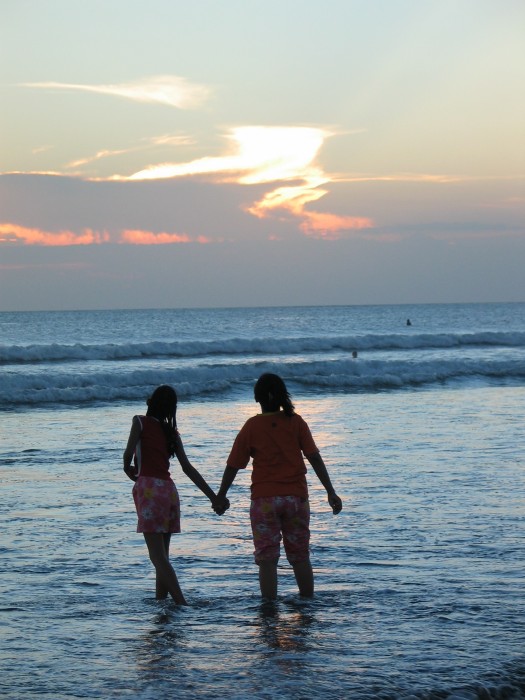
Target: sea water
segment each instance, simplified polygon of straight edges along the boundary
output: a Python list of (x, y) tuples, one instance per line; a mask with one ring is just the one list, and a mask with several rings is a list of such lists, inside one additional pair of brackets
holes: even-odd
[[(525, 443), (525, 304), (519, 304), (13, 313), (0, 313), (0, 526), (0, 695), (7, 698), (256, 698), (457, 699), (525, 698), (525, 485), (523, 447)], [(249, 470), (240, 474), (230, 491), (231, 509), (220, 519), (175, 462), (171, 467), (182, 501), (182, 534), (172, 537), (172, 560), (190, 606), (154, 600), (154, 573), (136, 525), (130, 482), (122, 472), (121, 457), (134, 413), (144, 412), (147, 395), (160, 383), (174, 384), (179, 394), (178, 423), (189, 458), (214, 488), (218, 486), (232, 441), (245, 419), (256, 412), (253, 383), (263, 371), (277, 371), (287, 382), (298, 412), (308, 421), (344, 507), (335, 517), (313, 472), (308, 473), (312, 515), (312, 559), (317, 593), (311, 601), (298, 597), (292, 571), (283, 555), (279, 565), (279, 598), (273, 605), (260, 600), (249, 522)]]

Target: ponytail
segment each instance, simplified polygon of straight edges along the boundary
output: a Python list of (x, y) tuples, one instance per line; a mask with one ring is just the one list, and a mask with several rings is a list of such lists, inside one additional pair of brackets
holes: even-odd
[(270, 373), (265, 373), (257, 380), (254, 390), (255, 400), (260, 403), (264, 410), (271, 412), (276, 411), (282, 408), (286, 416), (292, 416), (295, 410), (289, 393), (283, 380), (278, 375)]

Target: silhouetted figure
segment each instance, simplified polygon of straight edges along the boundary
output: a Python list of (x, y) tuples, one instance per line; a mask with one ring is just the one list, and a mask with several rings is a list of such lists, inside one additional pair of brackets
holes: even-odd
[(314, 579), (309, 555), (310, 513), (304, 455), (324, 487), (334, 514), (341, 512), (342, 502), (332, 486), (326, 467), (304, 419), (296, 413), (284, 381), (278, 375), (266, 373), (259, 378), (254, 389), (255, 400), (260, 404), (262, 413), (248, 419), (237, 436), (229, 456), (217, 498), (224, 499), (239, 470), (245, 468), (253, 456), (250, 517), (255, 549), (255, 561), (259, 568), (259, 579), (261, 594), (265, 599), (275, 599), (277, 595), (277, 566), (280, 553), (280, 541), (282, 537), (287, 558), (292, 566), (300, 594), (310, 598), (314, 592)]
[(176, 574), (169, 560), (169, 548), (171, 533), (180, 533), (180, 509), (178, 492), (170, 474), (170, 457), (176, 456), (186, 476), (209, 498), (216, 513), (220, 515), (229, 507), (228, 499), (218, 498), (198, 471), (192, 466), (187, 457), (176, 424), (177, 394), (171, 386), (164, 385), (157, 388), (147, 402), (147, 415), (134, 415), (126, 448), (123, 455), (124, 470), (128, 477), (134, 481), (133, 496), (138, 517), (137, 532), (143, 533), (150, 559), (156, 570), (156, 598), (161, 599), (170, 594), (176, 603), (186, 605), (186, 601), (180, 588)]
[(355, 349), (352, 353), (352, 356), (355, 360), (358, 356), (358, 353)]
[(406, 322), (407, 327), (408, 326), (411, 326), (412, 324), (410, 319), (408, 318)]

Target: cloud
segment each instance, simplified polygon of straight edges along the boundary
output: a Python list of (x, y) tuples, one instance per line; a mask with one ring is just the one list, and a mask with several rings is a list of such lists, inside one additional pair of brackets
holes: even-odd
[(244, 209), (260, 219), (275, 215), (281, 218), (283, 214), (300, 220), (300, 229), (304, 234), (336, 239), (340, 230), (369, 228), (373, 226), (372, 219), (364, 217), (342, 216), (331, 213), (305, 211), (305, 205), (320, 199), (327, 194), (327, 190), (319, 188), (333, 179), (314, 163), (324, 142), (332, 133), (324, 129), (309, 127), (281, 127), (245, 126), (232, 129), (228, 137), (233, 146), (232, 152), (222, 156), (197, 159), (186, 163), (167, 163), (146, 168), (127, 177), (116, 177), (111, 179), (137, 181), (176, 178), (198, 175), (212, 175), (223, 181), (233, 180), (242, 185), (249, 185), (288, 181), (301, 183), (287, 187), (279, 187), (266, 194), (263, 199)]
[(22, 243), (28, 245), (57, 246), (86, 245), (99, 244), (110, 241), (108, 232), (98, 232), (86, 228), (80, 233), (76, 233), (68, 230), (56, 232), (51, 232), (38, 229), (25, 227), (10, 223), (0, 223), (0, 244), (13, 243)]
[(310, 212), (306, 211), (301, 213), (304, 219), (299, 228), (307, 235), (319, 236), (323, 238), (334, 239), (339, 237), (339, 232), (345, 230), (358, 230), (371, 228), (374, 226), (373, 222), (370, 218), (364, 217), (342, 216), (334, 214), (318, 212)]
[(137, 245), (160, 245), (195, 242), (203, 244), (211, 242), (211, 239), (204, 236), (200, 236), (193, 238), (186, 234), (170, 233), (162, 232), (156, 233), (151, 231), (137, 230), (125, 230), (121, 233), (120, 242)]
[(43, 145), (32, 149), (32, 151), (31, 151), (33, 155), (38, 155), (38, 154), (47, 152), (53, 149), (54, 147), (55, 146), (47, 145)]
[(330, 239), (335, 239), (339, 237), (341, 231), (370, 228), (374, 226), (373, 219), (366, 217), (345, 216), (336, 214), (311, 211), (306, 209), (306, 205), (319, 199), (327, 194), (326, 190), (299, 186), (279, 188), (267, 194), (259, 201), (247, 208), (248, 212), (259, 218), (265, 218), (270, 215), (280, 217), (290, 215), (300, 220), (299, 228), (306, 235)]
[(72, 161), (65, 166), (68, 168), (78, 168), (101, 159), (118, 156), (130, 152), (130, 149), (121, 149), (117, 150), (102, 150), (91, 156), (79, 159)]
[[(372, 218), (337, 214), (333, 212), (311, 211), (306, 208), (329, 194), (327, 187), (333, 182), (343, 182), (344, 178), (326, 173), (318, 161), (323, 144), (334, 133), (324, 128), (302, 126), (237, 126), (226, 134), (227, 148), (222, 155), (205, 157), (192, 160), (151, 165), (129, 175), (112, 175), (105, 177), (82, 177), (77, 170), (90, 163), (143, 149), (142, 144), (127, 150), (100, 150), (92, 156), (78, 159), (69, 163), (67, 169), (76, 169), (78, 177), (95, 182), (145, 182), (196, 177), (204, 178), (215, 185), (228, 184), (250, 187), (268, 185), (267, 191), (260, 199), (242, 207), (243, 211), (260, 219), (271, 218), (293, 224), (305, 235), (331, 239), (339, 237), (341, 232), (374, 227)], [(144, 235), (132, 232), (125, 242), (138, 243), (185, 242), (177, 238), (178, 233)], [(188, 145), (188, 135), (166, 135), (145, 140), (151, 145), (159, 147)]]
[(471, 175), (449, 174), (409, 173), (396, 173), (385, 175), (364, 175), (342, 176), (333, 179), (338, 182), (353, 183), (380, 182), (405, 183), (455, 184), (470, 183), (520, 181), (523, 180), (523, 176), (511, 176), (485, 175), (481, 176)]
[(151, 148), (152, 146), (161, 148), (165, 148), (166, 146), (175, 147), (194, 145), (195, 141), (192, 137), (182, 134), (166, 134), (154, 137), (148, 137), (143, 139), (141, 145), (123, 149), (116, 149), (112, 150), (108, 149), (101, 150), (92, 155), (77, 159), (67, 163), (65, 167), (69, 169), (77, 169), (97, 161), (108, 158), (112, 158), (127, 154), (140, 152)]
[(189, 135), (183, 134), (174, 135), (172, 134), (165, 134), (160, 136), (148, 138), (146, 140), (155, 145), (163, 146), (167, 145), (172, 146), (180, 146), (195, 145), (196, 141), (194, 138)]
[(184, 163), (167, 163), (150, 166), (129, 176), (115, 176), (111, 179), (124, 180), (152, 180), (187, 176), (216, 174), (224, 176), (235, 175), (235, 179), (243, 184), (256, 184), (301, 178), (307, 180), (319, 178), (321, 171), (312, 165), (324, 141), (331, 134), (323, 129), (307, 127), (283, 127), (243, 126), (232, 129), (227, 138), (233, 145), (231, 153), (223, 156), (207, 157)]
[(201, 235), (192, 237), (184, 233), (155, 232), (145, 230), (125, 229), (112, 237), (107, 231), (99, 232), (84, 228), (80, 233), (72, 231), (49, 232), (44, 230), (26, 227), (10, 223), (0, 223), (0, 245), (19, 244), (43, 246), (78, 246), (110, 243), (115, 241), (119, 243), (138, 245), (164, 245), (186, 243), (208, 244), (212, 242), (211, 238)]
[(210, 94), (210, 89), (206, 86), (190, 82), (182, 77), (171, 75), (153, 76), (134, 82), (115, 84), (96, 85), (54, 82), (22, 83), (21, 87), (56, 90), (75, 91), (81, 91), (118, 97), (140, 102), (162, 104), (180, 109), (194, 109), (207, 100)]

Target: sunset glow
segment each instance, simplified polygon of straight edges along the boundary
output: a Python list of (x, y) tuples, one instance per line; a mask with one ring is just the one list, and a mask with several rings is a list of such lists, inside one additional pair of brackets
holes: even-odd
[(330, 178), (315, 161), (323, 144), (332, 133), (321, 129), (302, 127), (275, 127), (247, 126), (233, 129), (228, 138), (234, 145), (233, 153), (222, 156), (205, 158), (185, 163), (151, 166), (126, 178), (112, 178), (136, 181), (177, 178), (196, 175), (215, 175), (221, 181), (235, 181), (242, 185), (251, 185), (287, 181), (299, 181), (304, 183), (293, 186), (277, 188), (267, 193), (262, 200), (246, 207), (246, 211), (259, 218), (286, 213), (300, 220), (299, 229), (307, 235), (318, 235), (322, 237), (335, 238), (338, 231), (345, 229), (359, 229), (373, 226), (371, 218), (316, 212), (306, 212), (303, 207), (322, 198), (328, 191), (318, 188), (330, 182)]
[[(48, 304), (87, 304), (86, 288), (94, 305), (184, 305), (244, 305), (394, 303), (525, 299), (522, 265), (525, 255), (525, 93), (523, 89), (525, 2), (508, 2), (504, 12), (497, 3), (422, 3), (417, 0), (389, 0), (379, 4), (329, 0), (327, 6), (304, 2), (293, 9), (276, 0), (267, 0), (262, 10), (257, 3), (184, 3), (180, 0), (157, 0), (151, 4), (114, 0), (98, 12), (91, 3), (50, 0), (35, 3), (11, 2), (2, 17), (1, 109), (0, 218), (0, 306), (40, 307), (49, 286)], [(52, 261), (87, 263), (76, 275), (64, 270), (72, 296), (54, 297), (52, 275), (43, 272)], [(123, 290), (122, 278), (140, 268), (140, 283)], [(320, 284), (311, 285), (312, 272), (322, 260)], [(161, 287), (175, 290), (171, 297), (159, 293)]]

